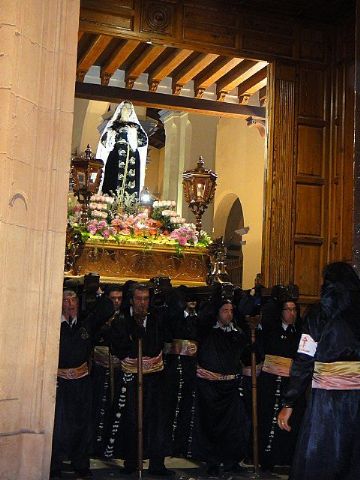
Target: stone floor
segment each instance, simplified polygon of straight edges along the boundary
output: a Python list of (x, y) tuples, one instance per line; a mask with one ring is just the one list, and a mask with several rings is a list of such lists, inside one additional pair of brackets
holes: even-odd
[[(267, 480), (286, 480), (288, 477), (288, 470), (284, 467), (275, 467), (274, 473), (270, 474), (266, 474), (254, 475), (252, 466), (246, 466), (246, 472), (241, 474), (232, 474), (224, 473), (217, 477), (211, 477), (207, 476), (203, 465), (185, 459), (173, 458), (167, 458), (165, 463), (167, 467), (175, 471), (175, 476), (169, 477), (173, 480), (214, 480), (217, 478), (224, 480), (258, 479)], [(94, 480), (128, 479), (131, 480), (138, 478), (138, 474), (128, 475), (122, 475), (119, 468), (123, 463), (120, 461), (113, 461), (91, 460), (91, 467)], [(77, 479), (75, 475), (70, 469), (66, 469), (66, 465), (62, 476), (64, 480), (72, 480)], [(165, 478), (147, 475), (147, 461), (144, 464), (143, 478), (147, 480), (159, 480)]]

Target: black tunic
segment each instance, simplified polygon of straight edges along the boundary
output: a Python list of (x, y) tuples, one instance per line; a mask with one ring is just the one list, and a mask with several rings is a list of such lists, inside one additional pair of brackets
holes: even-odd
[[(275, 465), (290, 465), (292, 460), (301, 419), (304, 411), (304, 397), (299, 403), (293, 417), (291, 433), (280, 430), (277, 424), (277, 415), (280, 408), (280, 397), (287, 386), (289, 381), (289, 377), (281, 376), (262, 371), (259, 377), (258, 383), (259, 393), (259, 432), (260, 462), (263, 467), (270, 468)], [(286, 331), (282, 325), (281, 320), (273, 321), (267, 323), (261, 335), (263, 343), (264, 354), (278, 356), (293, 359), (297, 351), (300, 338), (300, 332), (296, 330), (294, 326), (288, 327)]]
[[(103, 455), (107, 433), (109, 429), (112, 418), (112, 399), (114, 394), (120, 387), (122, 376), (119, 359), (115, 355), (111, 354), (111, 326), (107, 324), (100, 329), (95, 338), (95, 343), (94, 354), (92, 364), (91, 375), (93, 390), (93, 406), (92, 410), (93, 430), (93, 451), (95, 456), (100, 457)], [(99, 355), (96, 350), (101, 350), (100, 363), (98, 360)], [(117, 312), (115, 318), (120, 314)], [(110, 360), (112, 365), (110, 369)]]
[(198, 359), (199, 366), (209, 371), (225, 375), (235, 375), (235, 379), (227, 380), (209, 380), (197, 377), (195, 424), (192, 452), (193, 458), (205, 461), (209, 464), (218, 465), (222, 463), (230, 465), (244, 458), (247, 452), (250, 422), (245, 410), (245, 406), (241, 392), (241, 378), (242, 364), (241, 359), (248, 347), (246, 338), (242, 332), (236, 329), (225, 331), (220, 328), (211, 327), (210, 329), (201, 329)]
[[(193, 431), (195, 403), (195, 389), (197, 357), (173, 354), (166, 354), (165, 365), (166, 382), (168, 387), (168, 412), (167, 431), (170, 435), (171, 448), (172, 456), (187, 456), (191, 454), (190, 449), (190, 443)], [(190, 340), (197, 340), (197, 315), (185, 315), (185, 311), (178, 311), (170, 320), (171, 335), (173, 339)]]
[[(111, 430), (104, 455), (108, 458), (124, 458), (128, 465), (136, 467), (137, 451), (137, 374), (124, 373), (120, 390), (114, 401), (114, 413)], [(166, 387), (164, 379), (164, 370), (159, 372), (143, 374), (143, 434), (144, 458), (163, 457), (169, 453), (170, 447), (165, 440), (165, 425)], [(121, 359), (128, 357), (133, 359), (137, 358), (138, 333), (134, 318), (128, 314), (123, 318), (113, 322), (112, 327), (112, 347), (115, 354)], [(143, 339), (143, 357), (156, 357), (161, 353), (165, 342), (172, 340), (162, 316), (156, 313), (147, 315), (145, 333)]]
[[(92, 443), (92, 426), (91, 421), (92, 393), (90, 376), (86, 374), (83, 378), (75, 379), (69, 379), (57, 378), (57, 388), (51, 466), (51, 470), (61, 470), (62, 461), (66, 458), (70, 458), (73, 466), (77, 470), (88, 469)], [(78, 367), (88, 361), (92, 347), (95, 333), (100, 326), (113, 314), (113, 304), (108, 298), (101, 298), (91, 313), (79, 319), (71, 328), (67, 322), (62, 322), (60, 333), (59, 368), (64, 369)]]
[[(291, 473), (290, 480), (354, 480), (360, 478), (360, 390), (332, 390), (312, 388), (310, 397), (299, 437)], [(308, 316), (304, 328), (304, 333), (310, 334), (314, 341), (318, 342), (316, 352), (314, 357), (301, 353), (296, 356), (292, 370), (291, 379), (283, 398), (285, 403), (296, 407), (298, 400), (311, 381), (315, 361), (329, 363), (341, 361), (352, 362), (360, 362), (360, 299), (358, 293), (352, 303), (342, 314), (328, 318), (320, 306), (315, 306)]]

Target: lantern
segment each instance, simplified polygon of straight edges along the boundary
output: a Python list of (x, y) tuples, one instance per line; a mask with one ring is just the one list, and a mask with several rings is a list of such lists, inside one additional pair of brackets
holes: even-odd
[(212, 171), (204, 167), (204, 161), (202, 156), (200, 156), (195, 169), (186, 171), (183, 174), (183, 186), (185, 199), (196, 218), (196, 228), (199, 233), (201, 231), (202, 225), (201, 219), (204, 212), (214, 197), (216, 186), (217, 175)]
[(88, 145), (83, 155), (71, 159), (71, 178), (74, 194), (78, 199), (79, 202), (82, 206), (81, 222), (85, 224), (88, 220), (89, 201), (92, 195), (98, 192), (102, 176), (103, 168), (103, 161), (93, 157), (90, 145)]

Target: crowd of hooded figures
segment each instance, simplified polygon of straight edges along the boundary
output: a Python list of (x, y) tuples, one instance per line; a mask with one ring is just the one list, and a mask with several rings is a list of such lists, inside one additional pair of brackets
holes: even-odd
[(148, 285), (128, 282), (123, 286), (107, 286), (90, 311), (80, 313), (78, 297), (72, 289), (64, 290), (61, 324), (59, 366), (50, 478), (60, 478), (64, 459), (70, 461), (78, 479), (91, 478), (90, 458), (124, 459), (119, 475), (130, 475), (138, 470), (138, 352), (139, 338), (142, 348), (142, 459), (149, 459), (149, 474), (170, 478), (174, 473), (165, 466), (165, 457), (183, 457), (200, 463), (209, 477), (217, 477), (224, 472), (241, 476), (253, 459), (252, 398), (251, 359), (256, 359), (258, 436), (259, 461), (262, 470), (271, 472), (275, 466), (290, 466), (290, 480), (354, 480), (360, 478), (360, 294), (360, 280), (350, 265), (338, 261), (324, 268), (320, 301), (310, 307), (301, 320), (297, 298), (288, 290), (275, 287), (266, 302), (260, 285), (247, 292), (237, 290), (231, 299), (216, 294), (210, 299), (199, 301), (194, 289), (183, 287), (170, 289), (162, 296), (154, 296)]

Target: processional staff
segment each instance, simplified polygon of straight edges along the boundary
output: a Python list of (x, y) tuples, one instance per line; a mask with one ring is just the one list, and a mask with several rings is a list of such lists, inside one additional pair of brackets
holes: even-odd
[[(143, 466), (143, 360), (143, 354), (142, 335), (139, 335), (138, 338), (137, 365), (137, 403), (138, 407), (137, 428), (138, 438), (137, 436), (138, 456), (138, 476), (139, 480), (143, 479), (142, 478)], [(142, 316), (136, 316), (135, 319), (138, 327), (143, 327), (144, 322), (146, 315)]]
[(253, 347), (251, 354), (251, 373), (252, 395), (252, 413), (253, 435), (253, 452), (254, 472), (254, 476), (251, 478), (260, 478), (259, 459), (258, 432), (258, 421), (257, 398), (257, 385), (256, 352), (254, 347), (256, 340), (256, 328), (261, 320), (261, 315), (257, 315), (253, 316), (246, 316), (250, 329), (251, 335), (251, 343)]

